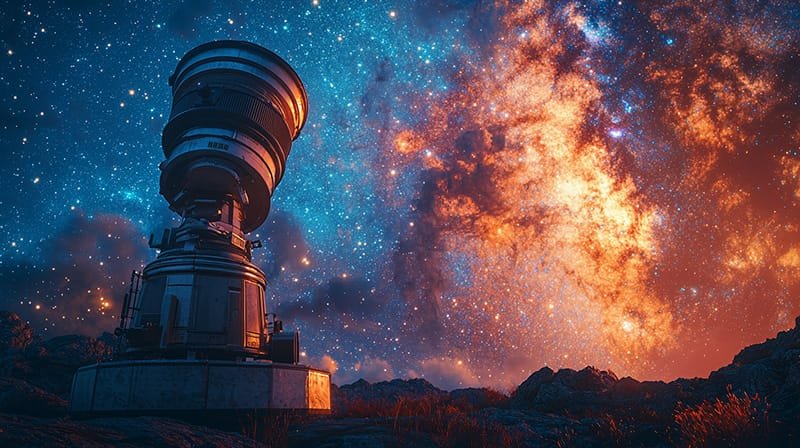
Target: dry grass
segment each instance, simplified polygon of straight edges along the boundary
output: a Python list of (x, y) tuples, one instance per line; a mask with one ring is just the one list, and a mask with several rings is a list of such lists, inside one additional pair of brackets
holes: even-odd
[(295, 415), (291, 413), (266, 413), (253, 411), (239, 417), (240, 432), (246, 436), (269, 447), (284, 447), (288, 445), (288, 432), (290, 424), (295, 423), (301, 420), (300, 416)]
[(746, 393), (740, 396), (729, 391), (725, 397), (711, 402), (706, 401), (695, 406), (679, 408), (674, 415), (675, 421), (680, 429), (680, 437), (683, 443), (690, 447), (745, 446), (755, 446), (767, 440), (768, 434), (768, 403), (757, 394), (752, 396)]
[(594, 436), (599, 440), (601, 440), (612, 446), (624, 446), (624, 442), (627, 441), (627, 437), (632, 434), (624, 428), (620, 421), (611, 415), (607, 414), (603, 414), (597, 418), (599, 422), (593, 427), (594, 431)]
[(501, 407), (507, 399), (503, 394), (490, 390), (488, 396), (488, 402), (480, 406), (475, 405), (464, 400), (455, 400), (446, 395), (428, 395), (420, 397), (403, 397), (385, 400), (371, 399), (367, 400), (363, 399), (342, 400), (336, 405), (335, 416), (340, 417), (389, 417), (393, 418), (420, 415), (428, 415), (436, 411), (446, 410), (450, 412), (470, 412), (487, 407)]
[(458, 413), (449, 415), (435, 415), (423, 420), (423, 424), (428, 427), (436, 445), (442, 447), (484, 447), (488, 446), (499, 447), (510, 447), (520, 445), (520, 437), (516, 435), (499, 423), (484, 421), (472, 414)]
[[(427, 437), (436, 445), (442, 447), (481, 447), (485, 446), (508, 447), (519, 445), (519, 438), (501, 424), (487, 421), (476, 414), (478, 407), (465, 401), (454, 400), (445, 395), (429, 395), (421, 397), (404, 397), (394, 400), (354, 400), (344, 403), (338, 415), (342, 417), (369, 418), (383, 418), (386, 425), (390, 425), (397, 438), (398, 446), (408, 445)], [(498, 392), (486, 406), (500, 405), (506, 398)]]

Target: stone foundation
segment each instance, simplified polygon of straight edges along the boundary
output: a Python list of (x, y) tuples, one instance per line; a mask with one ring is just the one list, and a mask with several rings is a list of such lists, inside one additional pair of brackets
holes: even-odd
[(73, 379), (70, 412), (75, 415), (149, 414), (212, 412), (221, 411), (295, 411), (311, 413), (329, 413), (331, 408), (330, 395), (330, 373), (300, 365), (253, 361), (242, 362), (203, 360), (133, 360), (100, 363), (79, 368)]

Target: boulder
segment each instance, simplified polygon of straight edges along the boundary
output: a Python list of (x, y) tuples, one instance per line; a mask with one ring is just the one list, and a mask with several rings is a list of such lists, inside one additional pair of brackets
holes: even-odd
[(540, 389), (543, 384), (552, 382), (555, 376), (555, 372), (548, 367), (543, 367), (532, 374), (521, 384), (517, 388), (513, 393), (511, 399), (512, 406), (519, 408), (523, 408), (534, 400), (538, 394)]
[(492, 389), (484, 388), (466, 388), (462, 389), (457, 389), (449, 392), (449, 398), (456, 403), (466, 408), (473, 409), (481, 409), (489, 407), (496, 407), (501, 406), (507, 401), (508, 397), (501, 393)]
[(554, 381), (562, 384), (568, 388), (576, 391), (601, 392), (606, 390), (614, 386), (618, 380), (615, 374), (610, 371), (602, 371), (593, 367), (589, 366), (579, 371), (575, 371), (571, 369), (560, 369), (555, 376)]

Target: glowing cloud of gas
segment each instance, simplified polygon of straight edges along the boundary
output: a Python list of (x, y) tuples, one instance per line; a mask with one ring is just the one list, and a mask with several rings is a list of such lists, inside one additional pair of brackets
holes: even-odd
[[(764, 293), (753, 283), (771, 263), (783, 268), (767, 281), (783, 302), (788, 291), (779, 284), (788, 270), (797, 269), (798, 249), (783, 250), (777, 242), (798, 231), (792, 223), (775, 232), (790, 217), (773, 214), (766, 222), (733, 159), (749, 149), (758, 135), (740, 132), (746, 126), (762, 122), (786, 97), (775, 94), (775, 67), (768, 64), (786, 55), (781, 49), (763, 49), (766, 29), (744, 40), (738, 31), (712, 22), (698, 7), (652, 9), (649, 25), (671, 36), (684, 29), (700, 42), (720, 34), (725, 37), (714, 52), (697, 43), (686, 56), (678, 53), (652, 60), (629, 50), (616, 84), (608, 80), (613, 69), (602, 55), (610, 45), (623, 46), (604, 25), (589, 20), (575, 3), (553, 8), (545, 2), (497, 3), (488, 10), (501, 11), (493, 28), (483, 30), (489, 42), (464, 42), (453, 78), (458, 89), (434, 99), (421, 126), (394, 129), (393, 141), (384, 148), (394, 170), (418, 170), (421, 181), (406, 237), (418, 250), (401, 253), (402, 266), (415, 266), (418, 278), (407, 298), (419, 308), (432, 299), (424, 313), (440, 323), (441, 359), (467, 363), (474, 381), (512, 383), (540, 365), (579, 367), (588, 364), (643, 378), (662, 378), (701, 373), (690, 365), (706, 355), (688, 346), (701, 339), (718, 354), (700, 362), (706, 368), (723, 359), (718, 347), (726, 345), (724, 323), (745, 311), (734, 307)], [(645, 77), (658, 103), (627, 124), (609, 104), (621, 103), (620, 85), (632, 74)], [(768, 168), (796, 193), (797, 160), (784, 158)], [(758, 73), (744, 67), (747, 50), (762, 57)], [(777, 317), (770, 311), (773, 327), (788, 319), (785, 305)], [(392, 194), (392, 174), (387, 179), (388, 203), (404, 203)], [(653, 155), (660, 144), (672, 147), (670, 158)], [(698, 59), (712, 65), (705, 71), (696, 68)], [(636, 129), (638, 136), (628, 136), (625, 126)], [(732, 314), (719, 318), (720, 308)]]

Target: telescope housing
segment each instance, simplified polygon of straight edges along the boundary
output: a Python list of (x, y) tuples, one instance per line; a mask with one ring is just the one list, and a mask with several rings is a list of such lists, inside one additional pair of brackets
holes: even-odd
[(119, 360), (80, 368), (73, 382), (72, 412), (81, 415), (175, 411), (282, 409), (324, 412), (330, 411), (330, 373), (299, 364), (299, 333), (285, 331), (274, 313), (267, 313), (265, 301), (266, 276), (252, 261), (252, 252), (261, 242), (248, 240), (246, 234), (258, 228), (268, 216), (272, 194), (284, 175), (293, 140), (298, 137), (307, 119), (308, 97), (299, 75), (277, 54), (249, 42), (225, 40), (206, 43), (189, 51), (179, 62), (169, 81), (173, 96), (172, 109), (161, 138), (165, 159), (160, 165), (160, 193), (182, 220), (178, 227), (165, 229), (158, 238), (151, 235), (150, 244), (159, 254), (141, 273), (133, 272), (116, 333), (125, 341)]

